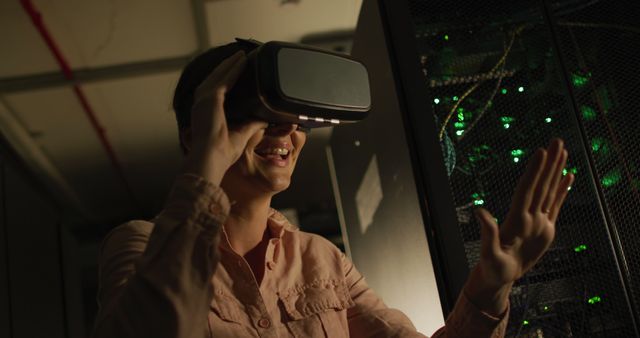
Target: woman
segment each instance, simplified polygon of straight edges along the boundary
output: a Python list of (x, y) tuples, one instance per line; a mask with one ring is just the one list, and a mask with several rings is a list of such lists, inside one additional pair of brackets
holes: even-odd
[[(271, 197), (289, 187), (291, 175), (306, 139), (305, 133), (294, 124), (270, 125), (256, 120), (232, 127), (227, 124), (223, 105), (225, 96), (245, 67), (246, 56), (235, 43), (208, 51), (190, 63), (181, 76), (174, 100), (182, 147), (186, 154), (182, 173), (176, 180), (162, 212), (150, 222), (138, 221), (129, 222), (113, 230), (105, 240), (101, 254), (99, 301), (101, 305), (93, 337), (423, 337), (402, 312), (387, 307), (366, 284), (362, 276), (337, 248), (321, 237), (301, 232), (270, 207)], [(482, 246), (480, 262), (472, 271), (452, 314), (433, 337), (503, 337), (508, 313), (508, 295), (514, 282), (533, 266), (551, 244), (555, 231), (555, 222), (573, 178), (571, 173), (563, 178), (562, 172), (568, 156), (562, 141), (555, 139), (547, 149), (539, 149), (532, 158), (514, 194), (510, 211), (500, 229), (486, 210), (478, 209), (476, 215), (482, 226)]]

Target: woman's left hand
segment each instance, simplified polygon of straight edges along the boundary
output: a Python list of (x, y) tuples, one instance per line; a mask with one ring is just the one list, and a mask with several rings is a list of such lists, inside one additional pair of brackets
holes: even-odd
[(538, 149), (529, 161), (526, 171), (520, 180), (513, 196), (511, 206), (506, 218), (499, 228), (494, 217), (486, 210), (481, 208), (476, 211), (476, 217), (481, 225), (481, 253), (479, 263), (471, 273), (466, 289), (467, 295), (474, 304), (490, 314), (501, 315), (507, 307), (509, 293), (514, 282), (531, 269), (547, 250), (555, 237), (555, 223), (568, 191), (575, 178), (571, 173), (563, 176), (568, 154), (561, 139), (553, 139), (547, 149)]

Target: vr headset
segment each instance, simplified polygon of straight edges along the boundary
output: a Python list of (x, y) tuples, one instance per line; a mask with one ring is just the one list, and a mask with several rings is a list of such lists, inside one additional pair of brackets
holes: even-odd
[(294, 123), (304, 128), (314, 128), (359, 121), (367, 116), (371, 107), (371, 99), (368, 72), (363, 64), (346, 55), (298, 44), (272, 41), (263, 44), (254, 40), (235, 39), (247, 54), (247, 66), (232, 89), (228, 92), (225, 102), (226, 117), (230, 123), (242, 121), (251, 118), (258, 119), (274, 124)]

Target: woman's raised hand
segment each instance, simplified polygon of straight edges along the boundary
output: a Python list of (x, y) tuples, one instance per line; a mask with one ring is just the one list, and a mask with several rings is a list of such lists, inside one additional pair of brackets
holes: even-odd
[(267, 123), (259, 121), (252, 121), (230, 128), (227, 123), (224, 108), (225, 94), (231, 89), (246, 66), (246, 56), (244, 52), (239, 51), (219, 64), (215, 69), (197, 88), (194, 95), (194, 103), (191, 111), (190, 144), (189, 152), (185, 164), (185, 171), (197, 174), (218, 185), (228, 168), (239, 159), (250, 137), (260, 130), (267, 127)]
[(562, 176), (568, 154), (561, 139), (553, 139), (547, 149), (539, 149), (531, 158), (524, 174), (521, 178), (513, 195), (510, 209), (503, 223), (498, 227), (493, 216), (486, 210), (481, 208), (476, 211), (476, 216), (481, 226), (482, 243), (480, 260), (470, 277), (466, 290), (471, 301), (484, 310), (496, 315), (502, 313), (506, 307), (509, 292), (513, 283), (533, 267), (551, 245), (555, 235), (555, 223), (568, 191), (574, 179), (572, 174)]

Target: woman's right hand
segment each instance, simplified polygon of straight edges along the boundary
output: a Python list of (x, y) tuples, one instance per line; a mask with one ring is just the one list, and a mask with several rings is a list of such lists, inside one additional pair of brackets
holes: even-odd
[(219, 64), (215, 69), (197, 88), (194, 95), (194, 103), (191, 110), (191, 125), (189, 133), (189, 152), (186, 159), (184, 171), (198, 175), (215, 184), (219, 185), (225, 173), (231, 165), (237, 161), (243, 152), (250, 137), (260, 130), (267, 127), (267, 123), (259, 121), (251, 121), (230, 129), (226, 121), (224, 108), (225, 94), (231, 89), (246, 66), (246, 56), (244, 52), (239, 51)]

